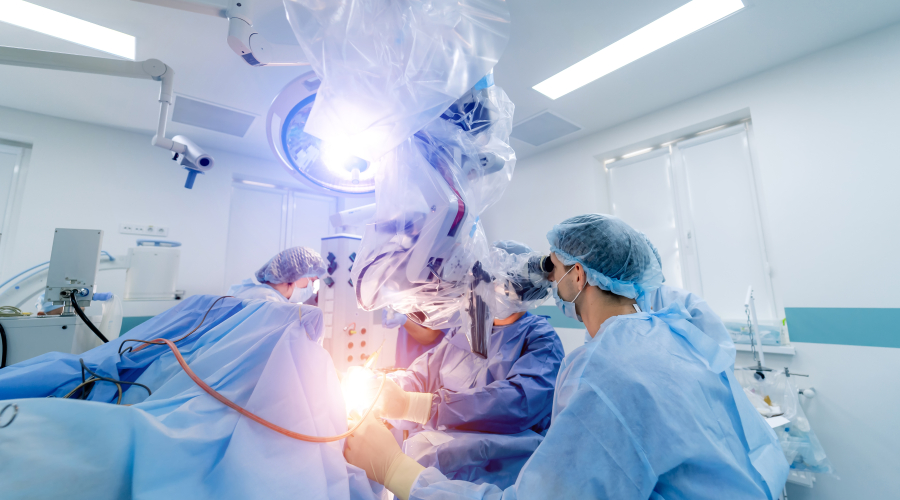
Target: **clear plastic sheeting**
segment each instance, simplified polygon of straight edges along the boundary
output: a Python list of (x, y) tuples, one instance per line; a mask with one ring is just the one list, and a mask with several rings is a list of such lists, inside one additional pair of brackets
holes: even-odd
[(514, 106), (500, 87), (473, 88), (446, 117), (434, 120), (378, 161), (376, 179), (376, 215), (366, 227), (352, 275), (359, 306), (368, 311), (388, 306), (429, 328), (440, 329), (459, 326), (471, 336), (481, 333), (489, 336), (494, 304), (493, 271), (491, 267), (491, 249), (479, 219), (484, 210), (501, 197), (512, 177), (516, 155), (507, 142), (511, 129)]
[(322, 82), (304, 131), (320, 139), (326, 144), (368, 161), (376, 160), (399, 145), (445, 111), (493, 68), (506, 46), (509, 36), (509, 10), (504, 0), (284, 0), (289, 22), (310, 63)]
[(550, 294), (551, 283), (541, 270), (540, 265), (541, 260), (544, 256), (536, 252), (518, 254), (510, 253), (501, 248), (493, 247), (491, 251), (488, 269), (492, 271), (494, 277), (495, 297), (494, 317), (505, 318), (513, 314), (533, 309), (541, 305)]
[[(103, 499), (133, 498), (258, 499), (280, 498), (373, 500), (377, 497), (363, 471), (346, 463), (342, 453), (343, 441), (316, 443), (293, 439), (260, 425), (213, 398), (189, 378), (167, 346), (127, 343), (135, 350), (117, 354), (125, 339), (179, 338), (194, 332), (176, 345), (195, 374), (226, 398), (266, 420), (296, 432), (322, 437), (339, 435), (347, 430), (346, 415), (336, 372), (329, 354), (315, 342), (323, 330), (322, 313), (316, 307), (195, 295), (116, 339), (81, 355), (50, 353), (0, 370), (0, 401), (0, 408), (13, 403), (19, 408), (14, 421), (0, 430), (0, 467), (3, 478), (3, 499), (36, 498)], [(83, 381), (79, 357), (93, 371), (105, 377), (145, 384), (152, 392), (152, 396), (141, 386), (123, 384), (122, 405), (116, 405), (117, 389), (114, 383), (96, 382), (87, 400), (62, 398)]]
[(765, 373), (763, 378), (757, 377), (754, 370), (736, 370), (735, 375), (754, 407), (764, 416), (782, 416), (790, 422), (775, 429), (784, 454), (792, 470), (834, 474), (833, 467), (815, 433), (812, 429), (799, 400), (798, 390), (793, 381), (793, 377), (787, 377), (784, 372)]

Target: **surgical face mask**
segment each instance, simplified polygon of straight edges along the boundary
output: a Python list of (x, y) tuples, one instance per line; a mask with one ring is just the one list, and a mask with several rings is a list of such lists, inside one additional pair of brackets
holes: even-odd
[(289, 300), (289, 302), (294, 303), (303, 303), (307, 301), (315, 293), (313, 281), (308, 281), (307, 286), (302, 288), (295, 285), (293, 291)]
[(577, 319), (578, 321), (582, 321), (581, 317), (577, 314), (576, 310), (575, 301), (583, 290), (584, 286), (582, 288), (571, 301), (566, 301), (561, 298), (558, 293), (558, 284), (574, 269), (574, 265), (558, 281), (553, 283), (552, 288), (552, 293), (557, 306), (564, 314), (566, 316), (572, 319)]

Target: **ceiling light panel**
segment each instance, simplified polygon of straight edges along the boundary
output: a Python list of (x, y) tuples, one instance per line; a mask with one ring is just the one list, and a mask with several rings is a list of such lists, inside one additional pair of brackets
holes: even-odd
[(171, 121), (204, 128), (238, 137), (244, 137), (255, 119), (254, 115), (177, 94)]
[(581, 130), (582, 128), (548, 111), (545, 111), (514, 126), (510, 135), (512, 137), (525, 142), (534, 146), (539, 146), (562, 137)]
[(0, 0), (0, 21), (38, 32), (115, 55), (132, 60), (135, 60), (135, 37), (74, 17), (21, 0)]
[(688, 3), (573, 65), (532, 88), (552, 99), (556, 99), (604, 76), (671, 43), (718, 21), (744, 8), (742, 0), (693, 0)]

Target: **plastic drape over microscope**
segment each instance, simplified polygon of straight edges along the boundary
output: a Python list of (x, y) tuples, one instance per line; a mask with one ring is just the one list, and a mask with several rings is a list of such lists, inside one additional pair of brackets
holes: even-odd
[(323, 81), (304, 131), (324, 141), (336, 142), (353, 154), (368, 161), (376, 160), (397, 146), (438, 116), (492, 70), (504, 50), (509, 39), (509, 14), (506, 2), (497, 0), (284, 0), (289, 22), (313, 69)]
[(337, 143), (375, 168), (376, 215), (366, 228), (351, 275), (360, 307), (372, 310), (388, 306), (431, 328), (468, 327), (479, 317), (488, 326), (497, 311), (520, 311), (541, 303), (534, 294), (523, 304), (522, 287), (512, 286), (526, 275), (528, 256), (494, 257), (479, 219), (484, 210), (501, 197), (512, 177), (516, 156), (509, 143), (514, 107), (504, 91), (493, 83), (492, 69), (508, 42), (509, 14), (505, 2), (484, 0), (442, 1), (372, 1), (318, 2), (311, 0), (284, 0), (293, 30), (322, 83), (304, 131), (328, 143)]

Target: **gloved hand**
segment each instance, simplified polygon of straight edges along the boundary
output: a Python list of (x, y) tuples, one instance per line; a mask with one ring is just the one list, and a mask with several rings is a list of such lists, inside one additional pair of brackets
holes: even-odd
[(316, 306), (301, 304), (299, 313), (301, 326), (309, 339), (321, 345), (324, 331), (324, 319), (322, 310)]
[(375, 412), (380, 418), (393, 420), (402, 419), (406, 413), (409, 403), (409, 394), (405, 391), (395, 382), (389, 378), (385, 378), (384, 384), (381, 395), (375, 407)]
[(401, 314), (387, 308), (383, 309), (382, 322), (383, 327), (387, 328), (392, 329), (398, 328), (402, 326), (406, 323), (407, 319), (406, 315)]
[(375, 407), (375, 412), (380, 418), (396, 420), (407, 420), (423, 424), (430, 419), (432, 400), (432, 393), (407, 392), (388, 377), (384, 383), (382, 393)]
[[(364, 470), (368, 478), (384, 485), (401, 500), (407, 500), (413, 483), (424, 468), (412, 459), (403, 454), (393, 435), (383, 424), (370, 414), (358, 429), (346, 439), (344, 453), (347, 462)], [(348, 424), (351, 428), (359, 422), (361, 417), (354, 411), (349, 418)]]

